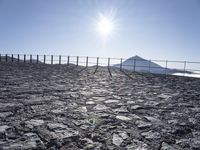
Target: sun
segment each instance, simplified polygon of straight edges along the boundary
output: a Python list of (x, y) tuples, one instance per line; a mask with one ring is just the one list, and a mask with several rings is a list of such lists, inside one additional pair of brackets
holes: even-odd
[(114, 29), (114, 24), (113, 19), (105, 16), (101, 14), (99, 14), (98, 20), (96, 22), (96, 29), (99, 34), (105, 38), (109, 36), (113, 33)]

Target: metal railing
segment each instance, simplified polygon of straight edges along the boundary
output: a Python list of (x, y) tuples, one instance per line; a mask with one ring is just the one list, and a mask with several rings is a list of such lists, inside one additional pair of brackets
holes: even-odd
[(111, 68), (116, 67), (114, 68), (118, 68), (121, 70), (128, 70), (134, 72), (142, 72), (151, 73), (168, 74), (179, 73), (183, 75), (192, 73), (198, 75), (200, 75), (200, 62), (180, 61), (158, 60), (148, 60), (142, 59), (128, 58), (130, 59), (122, 58), (112, 58), (96, 57), (80, 56), (76, 56), (54, 55), (36, 55), (28, 54), (30, 55), (22, 54), (0, 54), (0, 62), (18, 62), (25, 63), (46, 64), (64, 64), (68, 65), (73, 64), (77, 66), (83, 66), (87, 67), (92, 66), (96, 66), (96, 68), (95, 72), (96, 72), (99, 66), (104, 66), (108, 67), (109, 72)]

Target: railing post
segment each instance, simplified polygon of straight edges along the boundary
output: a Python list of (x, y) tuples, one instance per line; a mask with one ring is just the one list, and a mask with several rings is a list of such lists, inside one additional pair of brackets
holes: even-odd
[(99, 61), (99, 57), (97, 57), (97, 69), (98, 67)]
[(39, 55), (37, 55), (37, 65), (39, 61)]
[(108, 58), (108, 69), (110, 69), (110, 58)]
[(20, 58), (19, 57), (20, 57), (18, 53), (18, 61), (18, 63)]
[(6, 59), (5, 57), (7, 63), (7, 53), (6, 55)]
[(32, 55), (30, 55), (30, 63), (32, 63)]
[(24, 64), (26, 61), (26, 55), (24, 53)]
[(110, 69), (110, 58), (108, 58), (108, 71), (110, 76), (112, 77), (112, 75)]
[(151, 64), (151, 60), (149, 60), (149, 72), (150, 74)]
[(96, 68), (94, 74), (97, 72), (98, 68), (98, 63), (99, 57), (97, 57), (97, 63)]
[(86, 67), (88, 67), (88, 55), (86, 58)]
[(69, 65), (70, 57), (69, 55), (68, 58), (67, 65)]
[(51, 55), (51, 64), (53, 64), (53, 55)]
[(79, 56), (77, 56), (77, 61), (76, 66), (78, 67), (79, 60)]
[(1, 61), (1, 53), (0, 55), (0, 63)]
[(186, 63), (188, 62), (184, 61), (184, 76), (186, 72)]
[(61, 64), (61, 55), (59, 55), (59, 64)]
[(46, 55), (44, 55), (44, 65), (46, 62)]
[(122, 59), (121, 57), (120, 66), (120, 71), (122, 71)]
[(13, 53), (11, 57), (12, 57), (12, 63), (13, 61)]
[(165, 75), (167, 75), (167, 70), (168, 60), (166, 60), (165, 71)]

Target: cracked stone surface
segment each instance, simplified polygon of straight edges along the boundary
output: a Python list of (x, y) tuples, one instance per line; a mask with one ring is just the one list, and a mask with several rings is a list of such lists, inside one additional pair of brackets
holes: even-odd
[(146, 74), (126, 72), (122, 72), (117, 69), (111, 68), (112, 77), (108, 72), (107, 68), (99, 67), (96, 73), (94, 74), (95, 67), (90, 67), (86, 69), (72, 65), (54, 65), (13, 63), (0, 63), (0, 150), (27, 150), (31, 149), (58, 150), (123, 150), (199, 150), (200, 148), (200, 79), (183, 77)]

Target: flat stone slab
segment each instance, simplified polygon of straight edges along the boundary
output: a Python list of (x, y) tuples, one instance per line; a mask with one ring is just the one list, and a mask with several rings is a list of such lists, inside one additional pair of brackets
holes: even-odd
[(163, 99), (167, 100), (173, 96), (165, 94), (161, 94), (159, 95), (158, 96), (158, 97)]
[(105, 101), (107, 99), (104, 97), (93, 97), (91, 98), (95, 100), (93, 101), (100, 102)]
[(36, 119), (32, 119), (28, 121), (26, 121), (26, 124), (29, 126), (40, 126), (44, 124), (44, 120)]
[(48, 128), (52, 131), (50, 132), (53, 139), (63, 139), (68, 138), (75, 137), (79, 135), (79, 131), (73, 129), (68, 127), (69, 126), (63, 125), (65, 124), (55, 123), (51, 123), (47, 124)]
[(69, 127), (61, 123), (48, 123), (47, 125), (50, 130), (64, 129), (68, 128)]
[(127, 108), (128, 107), (123, 107), (122, 105), (122, 107), (115, 109), (114, 108), (114, 112), (123, 113), (128, 113), (129, 112)]
[(89, 105), (94, 105), (96, 103), (93, 101), (87, 101), (86, 104)]
[(149, 149), (147, 144), (141, 141), (134, 139), (133, 138), (132, 144), (131, 144), (127, 146), (126, 147), (127, 150), (148, 150)]
[(132, 107), (131, 105), (131, 110), (135, 110), (140, 109), (143, 107), (139, 105), (133, 105)]
[(160, 133), (151, 131), (147, 131), (149, 132), (144, 132), (140, 134), (145, 137), (147, 139), (153, 140), (154, 139), (160, 139), (161, 137)]
[(127, 104), (132, 105), (130, 104), (135, 104), (137, 102), (133, 101), (127, 101)]
[(14, 114), (11, 112), (0, 112), (0, 118), (5, 118), (10, 116)]
[(112, 141), (114, 145), (119, 146), (120, 146), (123, 141), (123, 138), (121, 137), (117, 134), (113, 134), (113, 136)]
[(104, 105), (98, 104), (94, 107), (93, 108), (94, 110), (98, 110), (98, 111), (110, 109), (108, 108), (111, 108)]
[(117, 119), (124, 121), (130, 121), (131, 119), (131, 118), (124, 116), (116, 116), (116, 120)]
[(86, 113), (87, 112), (87, 108), (85, 106), (81, 106), (83, 107), (80, 107), (74, 111), (76, 111), (82, 113)]
[(165, 141), (164, 143), (163, 141), (162, 146), (160, 150), (175, 150), (177, 149), (167, 143)]
[(111, 103), (119, 103), (119, 100), (113, 100), (112, 99), (104, 101), (104, 103), (108, 104)]
[(156, 123), (160, 123), (162, 121), (157, 118), (150, 116), (144, 116), (144, 118), (151, 122)]
[(128, 136), (126, 132), (124, 131), (118, 131), (118, 133), (115, 133), (113, 134), (112, 143), (117, 146), (120, 146), (122, 142), (128, 138)]
[(6, 125), (2, 125), (1, 127), (0, 125), (0, 133), (5, 133), (6, 130), (10, 128), (10, 127)]
[(21, 150), (38, 149), (45, 149), (44, 143), (41, 140), (38, 136), (37, 134), (33, 133), (28, 133), (24, 134), (22, 138), (18, 138), (18, 139), (6, 142), (4, 142), (0, 143), (0, 149), (3, 150)]
[(145, 122), (141, 120), (138, 120), (134, 123), (136, 124), (138, 128), (142, 129), (151, 127), (153, 125), (151, 123)]

